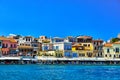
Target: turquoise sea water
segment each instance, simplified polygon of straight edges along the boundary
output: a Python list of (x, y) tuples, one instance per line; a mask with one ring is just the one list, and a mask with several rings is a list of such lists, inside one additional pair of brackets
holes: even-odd
[(120, 66), (89, 66), (73, 65), (0, 65), (0, 80), (120, 80)]

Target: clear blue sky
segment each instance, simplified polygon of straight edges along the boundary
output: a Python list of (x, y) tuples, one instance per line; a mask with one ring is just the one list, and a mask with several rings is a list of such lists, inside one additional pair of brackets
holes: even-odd
[(32, 35), (36, 37), (37, 37), (40, 35), (52, 36), (56, 36), (65, 37), (71, 35), (75, 36), (80, 35), (90, 35), (94, 37), (95, 38), (101, 38), (105, 40), (106, 40), (112, 37), (116, 37), (119, 32), (120, 34), (120, 1), (118, 0), (0, 0), (0, 35), (8, 35), (9, 33), (27, 35)]

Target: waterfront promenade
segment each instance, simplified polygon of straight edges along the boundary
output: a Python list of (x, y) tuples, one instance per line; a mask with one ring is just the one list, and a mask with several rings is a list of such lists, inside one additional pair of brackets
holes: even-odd
[(98, 64), (96, 65), (103, 64), (109, 64), (107, 65), (113, 64), (117, 65), (118, 64), (119, 66), (120, 62), (120, 59), (109, 59), (105, 58), (107, 59), (103, 58), (61, 58), (47, 57), (34, 57), (36, 58), (28, 57), (0, 57), (0, 62), (3, 63), (4, 61), (4, 64), (12, 64), (10, 63), (15, 64), (87, 64), (85, 65), (90, 64), (94, 64), (94, 65)]
[(119, 57), (118, 59), (116, 58), (111, 59), (109, 58), (82, 58), (84, 57), (76, 58), (64, 58), (66, 57), (62, 58), (48, 57), (38, 57), (34, 58), (30, 57), (6, 57), (2, 56), (4, 57), (0, 57), (0, 60), (47, 60), (56, 61), (57, 60), (62, 61), (66, 61), (64, 60), (69, 61), (80, 61), (78, 60), (83, 61), (120, 61)]

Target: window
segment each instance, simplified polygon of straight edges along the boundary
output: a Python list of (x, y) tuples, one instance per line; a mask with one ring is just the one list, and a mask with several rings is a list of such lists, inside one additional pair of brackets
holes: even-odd
[(84, 57), (86, 55), (82, 53), (79, 54), (80, 57)]
[(116, 56), (117, 55), (114, 55), (114, 59)]
[(104, 56), (107, 57), (107, 54)]
[(8, 44), (6, 44), (6, 48), (8, 48)]
[(3, 48), (5, 48), (5, 44), (3, 43), (2, 47), (3, 45)]
[(111, 57), (111, 54), (108, 56)]
[(45, 45), (44, 50), (48, 50), (48, 46), (46, 46)]
[(30, 42), (30, 37), (29, 40)]
[(11, 47), (12, 49), (12, 45), (11, 43)]
[(94, 49), (97, 50), (96, 46)]
[(115, 51), (117, 53), (119, 53), (119, 48), (116, 48)]
[(110, 53), (110, 51), (111, 50), (107, 49), (107, 53)]
[(0, 47), (2, 45), (0, 41)]
[(87, 47), (87, 44), (82, 45), (86, 47)]
[(98, 46), (98, 41), (97, 44)]
[(14, 48), (16, 48), (16, 44), (14, 44)]
[(59, 46), (56, 46), (56, 50), (59, 50)]
[(65, 45), (64, 48), (64, 50), (71, 50), (71, 45)]
[(88, 47), (90, 47), (90, 44), (88, 44)]

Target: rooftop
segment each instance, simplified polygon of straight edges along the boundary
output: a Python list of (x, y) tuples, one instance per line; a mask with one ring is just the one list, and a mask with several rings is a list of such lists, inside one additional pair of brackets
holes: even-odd
[(112, 47), (112, 43), (106, 43), (105, 45), (104, 43), (104, 47)]
[(18, 42), (16, 40), (12, 38), (0, 37), (0, 40), (6, 40), (12, 42), (16, 42), (14, 43)]
[(116, 42), (112, 43), (114, 44), (120, 44), (120, 41)]
[(91, 36), (80, 36), (76, 38), (86, 38), (84, 39), (93, 38)]

